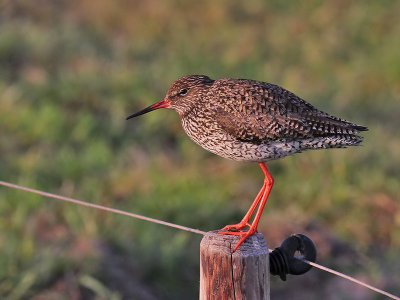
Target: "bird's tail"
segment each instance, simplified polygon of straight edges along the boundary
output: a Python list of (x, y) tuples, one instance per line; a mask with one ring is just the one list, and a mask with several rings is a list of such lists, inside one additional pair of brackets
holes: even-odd
[(362, 141), (363, 141), (363, 137), (361, 136), (350, 134), (352, 135), (346, 135), (338, 137), (342, 142), (345, 146), (357, 146), (361, 145)]
[(350, 125), (347, 130), (348, 130), (352, 133), (347, 134), (343, 134), (335, 136), (338, 142), (342, 143), (344, 147), (349, 146), (358, 146), (362, 144), (363, 138), (363, 137), (355, 134), (361, 131), (368, 131), (368, 128), (364, 126), (359, 125), (350, 123)]
[(350, 146), (360, 146), (363, 140), (363, 137), (356, 134), (362, 131), (368, 131), (367, 127), (348, 122), (344, 120), (340, 120), (333, 130), (333, 132), (320, 132), (316, 135), (321, 137), (321, 138), (325, 139), (324, 143), (326, 148), (338, 148)]
[(345, 148), (349, 146), (359, 146), (362, 144), (363, 138), (364, 137), (353, 134), (344, 134), (340, 135), (332, 135), (324, 137), (322, 143), (322, 147), (320, 148)]

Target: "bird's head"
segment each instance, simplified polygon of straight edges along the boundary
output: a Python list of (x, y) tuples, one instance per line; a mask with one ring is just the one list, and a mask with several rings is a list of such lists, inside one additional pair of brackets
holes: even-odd
[(214, 81), (208, 77), (204, 75), (190, 75), (188, 76), (182, 77), (173, 82), (168, 91), (164, 99), (142, 110), (131, 115), (126, 119), (129, 119), (141, 115), (160, 108), (168, 108), (176, 110), (180, 115), (184, 115), (195, 103), (200, 98), (202, 94)]

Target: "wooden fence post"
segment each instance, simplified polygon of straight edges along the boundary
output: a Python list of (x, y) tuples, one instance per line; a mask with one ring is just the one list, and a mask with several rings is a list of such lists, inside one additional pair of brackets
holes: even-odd
[(222, 235), (217, 233), (218, 231), (207, 232), (203, 238), (200, 245), (200, 300), (219, 299), (249, 299), (254, 300), (263, 299), (270, 300), (270, 279), (269, 270), (268, 249), (262, 234), (258, 233), (248, 238), (236, 251), (232, 253), (233, 249), (238, 241), (240, 237), (231, 235)]

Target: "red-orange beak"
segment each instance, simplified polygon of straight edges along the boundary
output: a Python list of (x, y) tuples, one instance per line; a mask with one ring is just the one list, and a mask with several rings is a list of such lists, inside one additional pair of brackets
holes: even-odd
[(126, 120), (139, 116), (154, 110), (161, 108), (165, 108), (169, 106), (170, 106), (170, 101), (166, 98), (164, 98), (164, 99), (140, 111), (133, 114), (126, 118)]

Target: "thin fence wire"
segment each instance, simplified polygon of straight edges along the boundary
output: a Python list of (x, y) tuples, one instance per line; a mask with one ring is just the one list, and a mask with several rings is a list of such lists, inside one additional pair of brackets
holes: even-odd
[(334, 270), (316, 263), (308, 261), (309, 260), (302, 259), (302, 261), (314, 267), (319, 268), (319, 269), (330, 273), (336, 275), (353, 282), (369, 289), (386, 296), (393, 299), (400, 299), (400, 298), (390, 293), (377, 288), (373, 286), (356, 279), (356, 278), (350, 276)]
[[(33, 193), (47, 197), (69, 202), (88, 207), (94, 208), (119, 214), (147, 221), (182, 230), (202, 235), (206, 235), (206, 232), (188, 227), (152, 218), (133, 213), (128, 212), (121, 210), (104, 206), (83, 201), (72, 198), (59, 195), (38, 190), (10, 183), (4, 181), (0, 181), (0, 185), (2, 185), (11, 188)], [(323, 271), (325, 271), (343, 278), (376, 292), (395, 300), (400, 300), (400, 297), (394, 295), (390, 293), (363, 282), (355, 278), (321, 265), (304, 259), (300, 259), (304, 262), (310, 265)]]
[(72, 198), (54, 194), (22, 186), (2, 181), (0, 181), (0, 185), (6, 186), (12, 188), (21, 190), (37, 194), (47, 197), (53, 198), (69, 202), (88, 207), (94, 208), (111, 212), (143, 220), (175, 228), (182, 230), (189, 231), (195, 233), (204, 235), (206, 232), (199, 230), (179, 225), (160, 220), (149, 217), (143, 216), (138, 214), (132, 213), (117, 209), (104, 206), (83, 201)]

